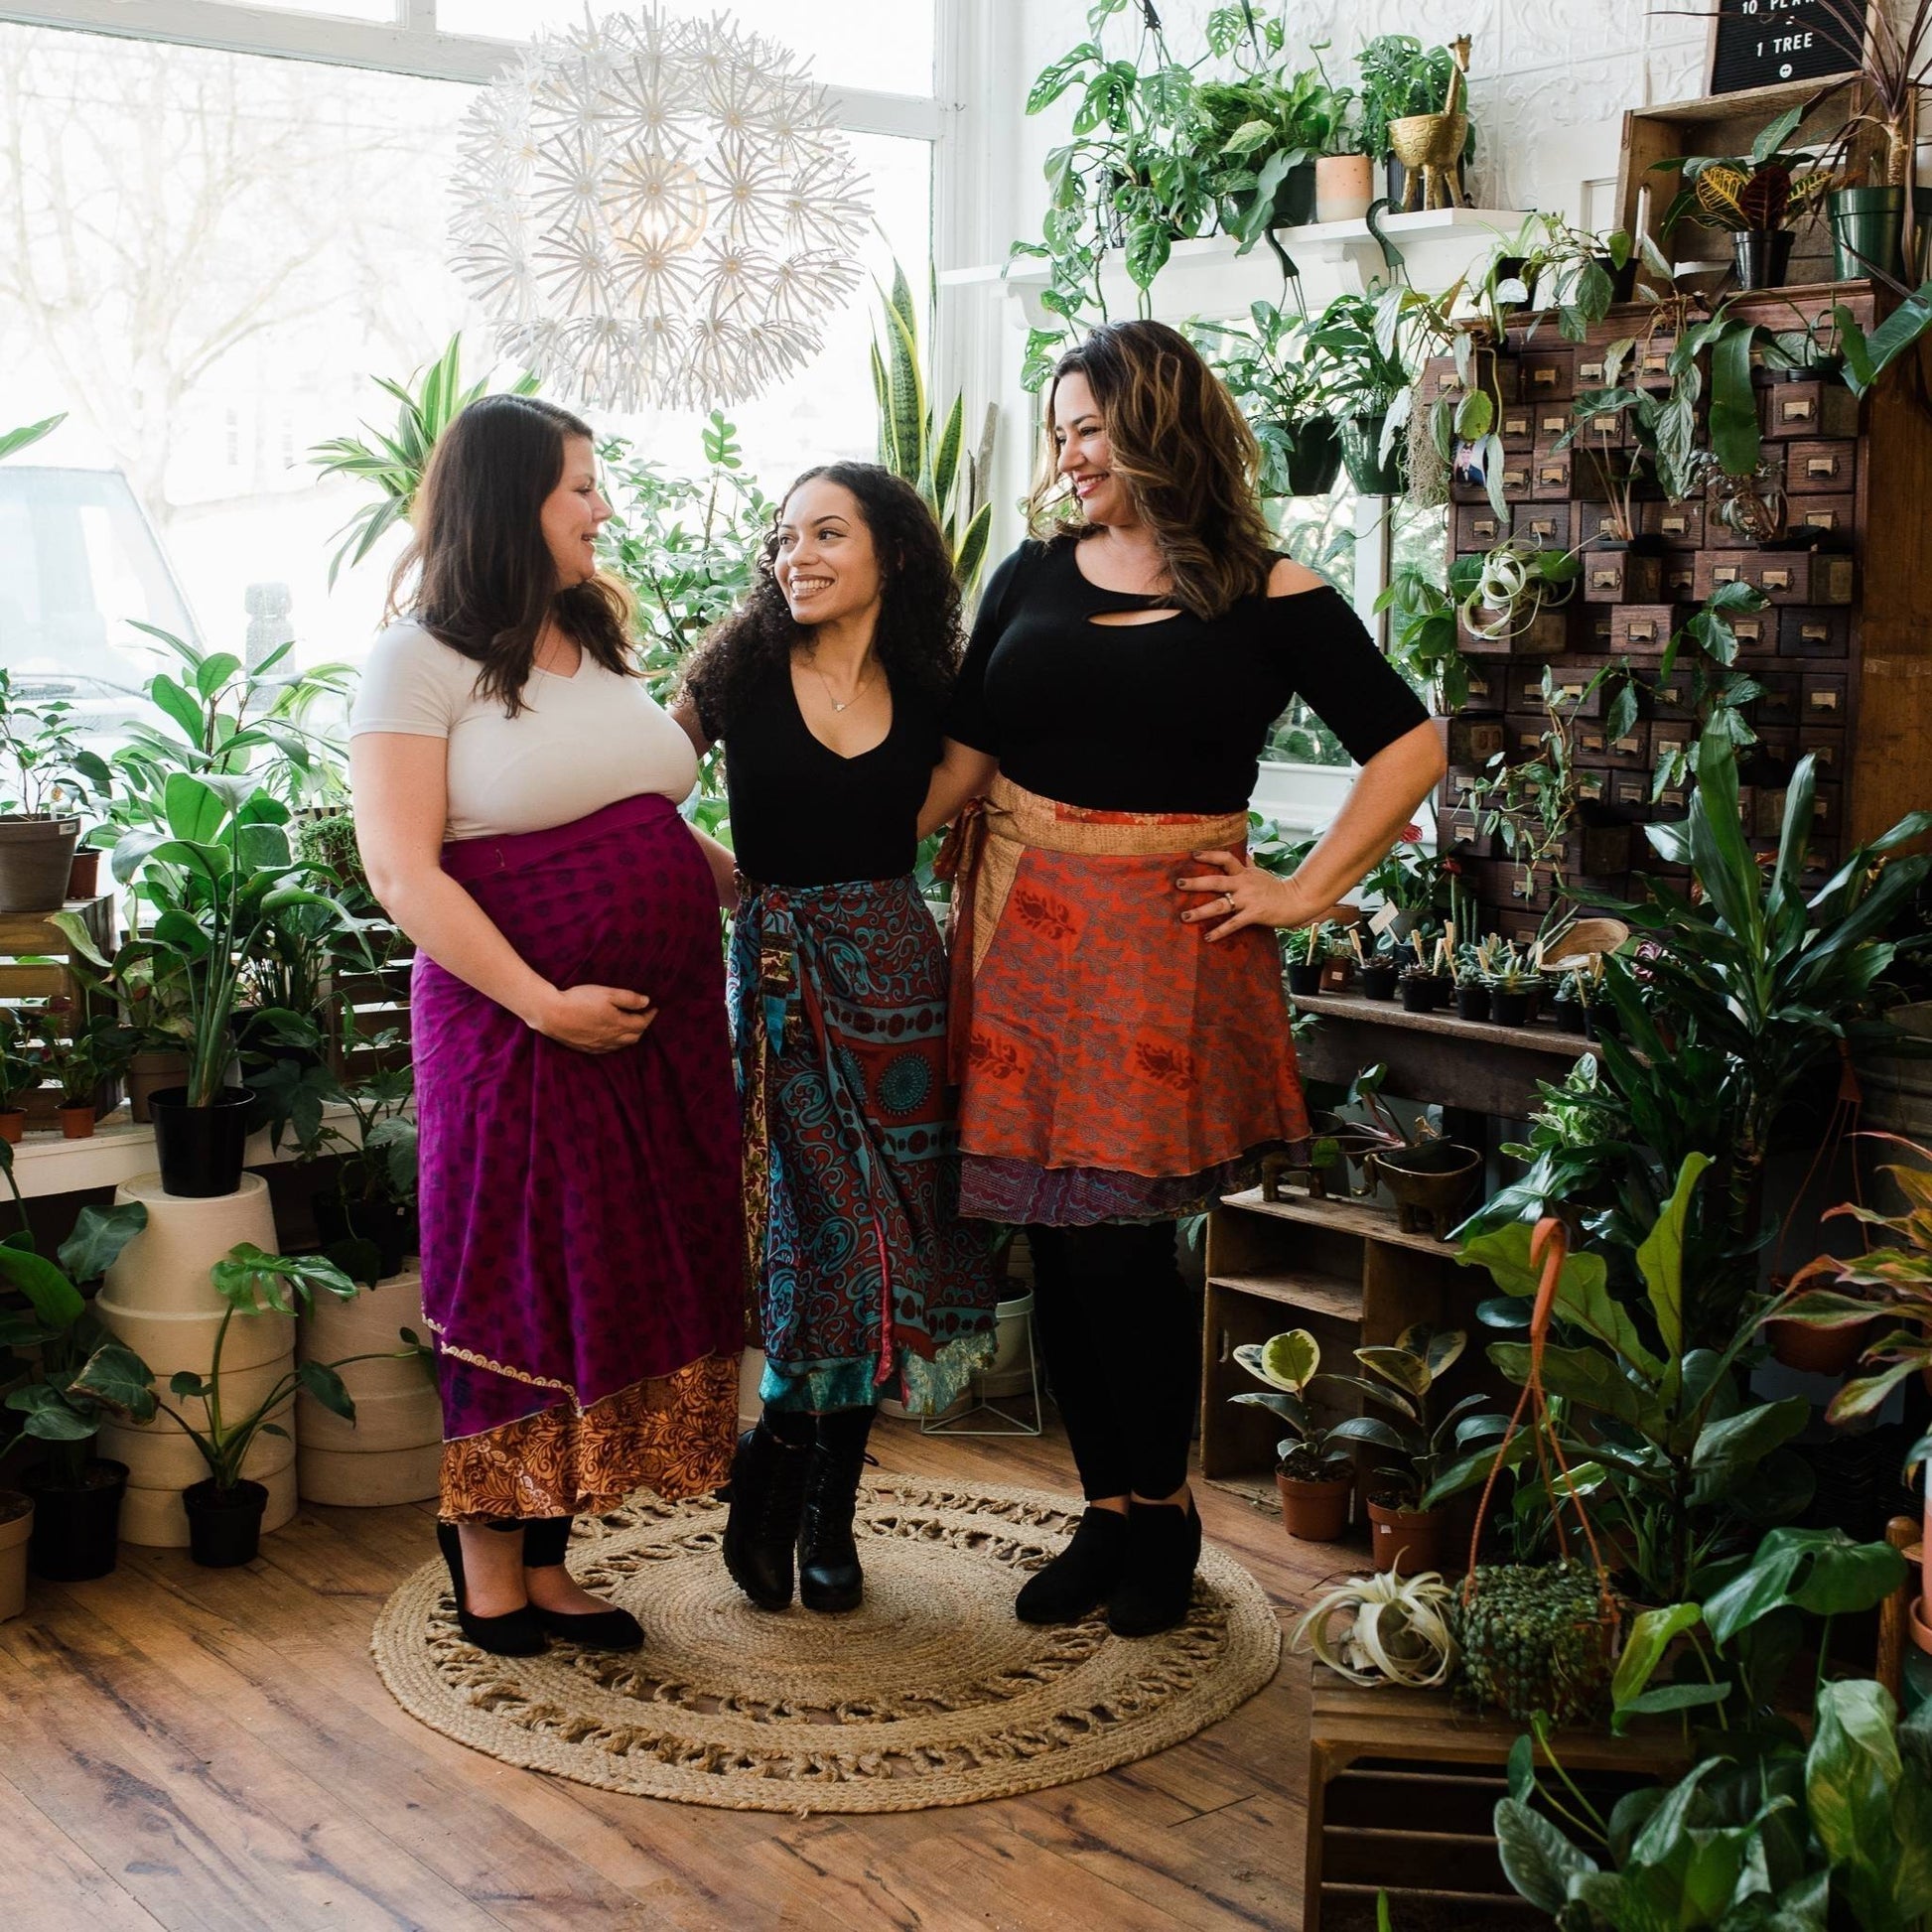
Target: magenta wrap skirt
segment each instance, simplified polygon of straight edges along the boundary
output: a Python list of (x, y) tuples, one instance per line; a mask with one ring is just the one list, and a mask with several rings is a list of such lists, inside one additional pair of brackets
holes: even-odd
[(656, 794), (634, 797), (553, 830), (452, 843), (442, 861), (535, 971), (561, 988), (592, 982), (645, 993), (657, 1017), (635, 1047), (598, 1056), (558, 1044), (420, 954), (413, 973), (412, 1010), (418, 1100), (424, 1309), (436, 1342), (447, 1444), (562, 1407), (567, 1420), (636, 1386), (682, 1375), (688, 1393), (674, 1405), (705, 1440), (668, 1449), (673, 1467), (630, 1472), (685, 1494), (722, 1478), (735, 1413), (736, 1359), (743, 1341), (744, 1266), (740, 1213), (740, 1133), (731, 1062), (717, 895), (707, 860), (672, 803)]

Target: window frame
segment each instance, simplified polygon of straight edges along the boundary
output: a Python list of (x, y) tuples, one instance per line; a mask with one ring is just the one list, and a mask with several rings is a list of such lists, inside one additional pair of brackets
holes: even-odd
[[(517, 43), (442, 31), (436, 25), (436, 0), (394, 0), (394, 23), (371, 22), (244, 4), (244, 0), (50, 0), (50, 4), (0, 6), (0, 22), (177, 43), (235, 53), (362, 68), (426, 78), (483, 84), (500, 70)], [(934, 0), (935, 70), (933, 91), (923, 96), (827, 84), (838, 105), (837, 125), (852, 131), (929, 140), (935, 144), (935, 177), (948, 118), (938, 82), (947, 62), (942, 50), (956, 41), (953, 19), (963, 0)]]

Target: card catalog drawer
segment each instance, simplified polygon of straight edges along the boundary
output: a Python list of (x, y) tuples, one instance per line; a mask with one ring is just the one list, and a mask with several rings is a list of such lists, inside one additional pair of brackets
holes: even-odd
[(1766, 440), (1814, 439), (1818, 438), (1851, 439), (1858, 435), (1859, 399), (1842, 384), (1809, 377), (1775, 382), (1759, 392), (1762, 433)]
[(1656, 605), (1661, 601), (1664, 559), (1659, 556), (1626, 550), (1586, 552), (1583, 569), (1583, 594), (1586, 601), (1622, 604)]
[(1849, 652), (1850, 611), (1844, 608), (1786, 607), (1779, 612), (1779, 651), (1783, 657), (1844, 658)]
[(1454, 528), (1455, 550), (1460, 553), (1479, 553), (1489, 551), (1508, 531), (1508, 526), (1486, 499), (1480, 502), (1457, 505), (1454, 512)]
[(1614, 607), (1611, 614), (1611, 649), (1620, 653), (1661, 653), (1667, 646), (1675, 627), (1676, 608), (1669, 604), (1625, 604)]
[(1786, 462), (1786, 487), (1790, 494), (1842, 494), (1853, 490), (1857, 469), (1857, 445), (1855, 441), (1794, 441), (1788, 447)]
[(1543, 548), (1568, 549), (1571, 543), (1572, 505), (1566, 501), (1535, 501), (1511, 506), (1511, 534)]
[(1552, 398), (1568, 398), (1575, 394), (1575, 350), (1565, 347), (1552, 347), (1524, 353), (1518, 359), (1518, 395), (1525, 400), (1536, 404)]
[(1705, 542), (1705, 505), (1700, 502), (1645, 501), (1639, 505), (1639, 528), (1643, 534), (1660, 538), (1668, 546), (1674, 549), (1696, 550)]

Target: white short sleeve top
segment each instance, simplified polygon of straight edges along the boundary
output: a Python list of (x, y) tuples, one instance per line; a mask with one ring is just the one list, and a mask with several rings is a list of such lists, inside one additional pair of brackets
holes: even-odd
[(584, 655), (572, 677), (533, 668), (516, 717), (477, 692), (478, 665), (411, 620), (390, 624), (374, 641), (351, 712), (350, 735), (393, 733), (448, 741), (448, 840), (507, 835), (564, 825), (625, 798), (654, 792), (681, 803), (696, 783), (697, 759), (688, 737), (636, 679), (616, 675)]

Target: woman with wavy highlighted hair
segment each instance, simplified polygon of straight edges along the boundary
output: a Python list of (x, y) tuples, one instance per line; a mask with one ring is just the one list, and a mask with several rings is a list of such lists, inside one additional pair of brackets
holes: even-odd
[[(1033, 503), (1035, 532), (991, 577), (959, 678), (922, 829), (955, 820), (952, 1038), (961, 1091), (962, 1212), (1029, 1228), (1042, 1352), (1089, 1506), (1071, 1540), (1020, 1592), (1018, 1615), (1041, 1624), (1082, 1618), (1104, 1603), (1116, 1634), (1152, 1635), (1186, 1616), (1201, 1534), (1185, 1477), (1200, 1354), (1193, 1311), (1175, 1266), (1174, 1220), (1243, 1181), (1256, 1156), (1308, 1137), (1273, 929), (1318, 920), (1390, 846), (1445, 767), (1434, 727), (1335, 589), (1277, 551), (1257, 494), (1258, 446), (1232, 399), (1185, 339), (1159, 323), (1133, 321), (1099, 328), (1057, 364), (1046, 398), (1047, 450)], [(1246, 813), (1270, 726), (1299, 694), (1363, 767), (1337, 817), (1291, 879), (1273, 878), (1245, 857)]]

